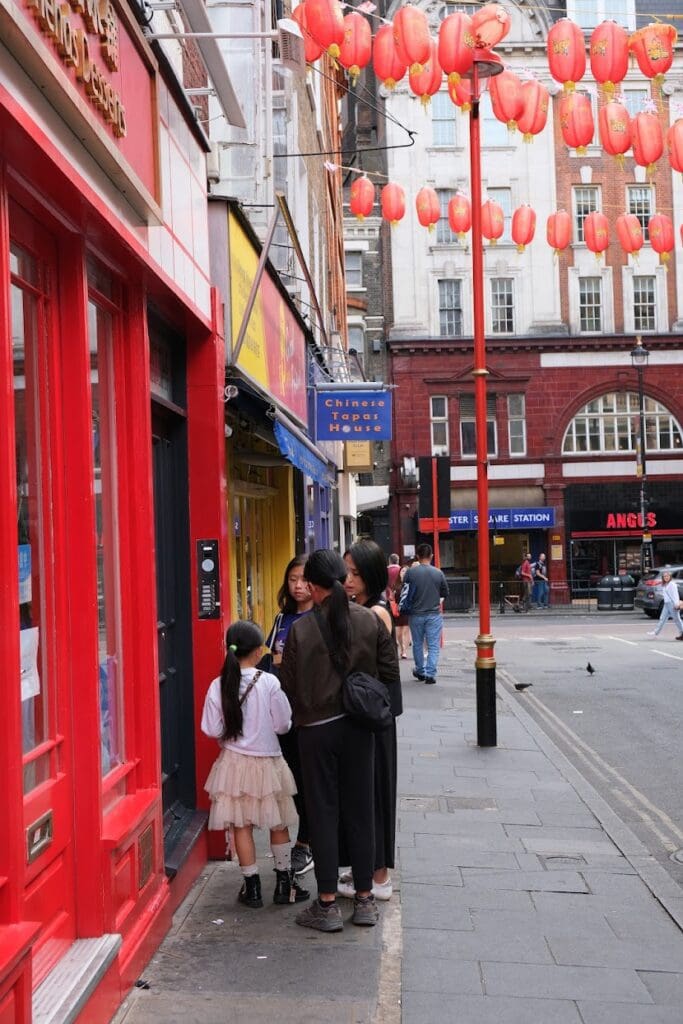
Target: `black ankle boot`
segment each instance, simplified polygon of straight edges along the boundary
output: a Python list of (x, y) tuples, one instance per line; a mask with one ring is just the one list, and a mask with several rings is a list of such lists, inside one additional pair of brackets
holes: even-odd
[(274, 904), (298, 903), (309, 899), (310, 893), (298, 885), (291, 870), (276, 870), (276, 884), (273, 899)]
[(238, 900), (250, 908), (255, 909), (263, 907), (263, 902), (262, 898), (260, 876), (256, 874), (244, 878), (243, 884), (238, 896)]

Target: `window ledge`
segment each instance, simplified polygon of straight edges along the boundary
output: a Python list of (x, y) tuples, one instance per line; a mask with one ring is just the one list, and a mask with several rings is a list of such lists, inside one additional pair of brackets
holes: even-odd
[(160, 789), (140, 789), (136, 794), (123, 797), (104, 818), (102, 834), (103, 847), (107, 850), (119, 848), (138, 828), (142, 819), (160, 803), (161, 796)]

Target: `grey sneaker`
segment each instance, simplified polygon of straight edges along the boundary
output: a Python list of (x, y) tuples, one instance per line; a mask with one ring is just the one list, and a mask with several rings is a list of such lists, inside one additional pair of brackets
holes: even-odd
[(379, 914), (375, 901), (374, 896), (370, 895), (366, 897), (356, 896), (354, 900), (354, 908), (352, 918), (352, 924), (360, 926), (373, 926), (377, 923)]
[(296, 916), (295, 920), (298, 925), (323, 932), (337, 932), (343, 930), (343, 921), (335, 900), (328, 905), (324, 907), (317, 898), (304, 910)]
[(300, 875), (306, 873), (314, 867), (314, 863), (310, 848), (300, 845), (293, 845), (291, 852), (291, 866), (295, 875)]

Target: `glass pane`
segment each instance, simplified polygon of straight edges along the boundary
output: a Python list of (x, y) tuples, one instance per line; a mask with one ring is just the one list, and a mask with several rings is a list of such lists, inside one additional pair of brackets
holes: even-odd
[[(19, 590), (22, 727), (22, 750), (26, 755), (50, 737), (48, 693), (48, 668), (46, 627), (45, 562), (44, 539), (50, 529), (48, 506), (42, 495), (41, 450), (46, 440), (42, 432), (39, 382), (44, 375), (41, 371), (41, 348), (38, 327), (38, 298), (25, 287), (23, 281), (37, 281), (37, 269), (32, 257), (12, 245), (10, 264), (13, 272), (22, 279), (11, 283), (11, 311), (16, 449), (17, 527)], [(49, 776), (49, 759), (38, 759), (24, 766), (24, 792), (29, 792)]]
[(476, 447), (475, 426), (474, 422), (461, 422), (462, 453), (463, 456), (476, 454)]
[(435, 396), (431, 398), (432, 404), (432, 418), (443, 418), (446, 414), (446, 399), (442, 396)]
[(88, 325), (91, 360), (94, 472), (97, 539), (98, 635), (101, 750), (101, 766), (103, 775), (122, 762), (124, 755), (123, 744), (122, 669), (120, 627), (120, 610), (116, 454), (116, 428), (114, 394), (112, 315), (90, 301), (88, 307)]

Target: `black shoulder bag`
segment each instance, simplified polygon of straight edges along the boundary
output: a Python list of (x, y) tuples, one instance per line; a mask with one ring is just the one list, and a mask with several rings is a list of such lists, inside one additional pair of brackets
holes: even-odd
[(330, 628), (326, 618), (315, 608), (315, 619), (329, 652), (332, 663), (342, 679), (342, 702), (344, 711), (360, 725), (373, 732), (379, 732), (391, 725), (393, 720), (389, 695), (386, 685), (370, 674), (358, 670), (343, 675), (337, 666), (337, 660)]

